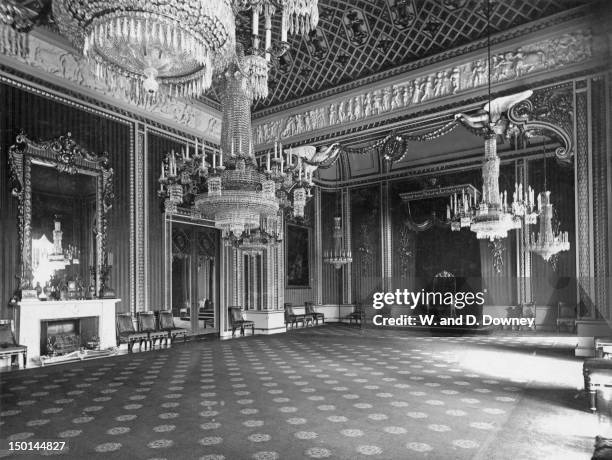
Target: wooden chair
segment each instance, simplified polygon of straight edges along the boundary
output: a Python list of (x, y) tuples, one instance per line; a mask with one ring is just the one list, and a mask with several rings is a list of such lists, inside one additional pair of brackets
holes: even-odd
[(324, 324), (324, 314), (319, 312), (315, 311), (313, 302), (305, 302), (305, 313), (311, 315), (311, 317), (315, 320), (316, 324), (318, 326), (319, 318), (322, 320), (322, 324)]
[(231, 306), (228, 308), (229, 312), (230, 324), (232, 328), (232, 337), (234, 337), (236, 329), (240, 326), (240, 335), (243, 336), (245, 335), (244, 331), (245, 327), (251, 327), (252, 331), (252, 335), (254, 335), (254, 322), (249, 320), (244, 319), (242, 315), (242, 307), (238, 306)]
[(296, 314), (293, 310), (293, 304), (289, 303), (284, 303), (285, 311), (285, 325), (290, 323), (293, 327), (297, 327), (301, 320), (303, 326), (305, 327), (308, 323), (313, 324), (313, 319), (312, 315), (306, 313), (302, 314)]
[(116, 324), (117, 344), (128, 343), (128, 352), (132, 352), (134, 343), (139, 342), (139, 349), (142, 349), (142, 343), (148, 341), (148, 334), (145, 332), (139, 332), (135, 329), (132, 315), (129, 313), (121, 313), (116, 315)]
[(343, 318), (349, 320), (349, 325), (351, 325), (353, 321), (355, 321), (355, 325), (360, 324), (362, 327), (365, 323), (365, 311), (361, 304), (357, 303), (354, 307), (354, 311)]
[(155, 342), (159, 339), (159, 344), (161, 348), (162, 340), (165, 340), (167, 344), (168, 335), (166, 331), (161, 330), (156, 327), (156, 322), (155, 315), (153, 311), (146, 311), (137, 313), (138, 325), (139, 331), (143, 333), (147, 333), (149, 343), (151, 348), (155, 348)]
[(27, 367), (27, 347), (23, 345), (18, 344), (15, 338), (13, 330), (13, 324), (12, 320), (1, 320), (0, 325), (0, 358), (9, 357), (11, 366), (16, 365), (20, 368), (19, 359), (20, 355), (23, 359), (23, 367)]
[(560, 325), (565, 325), (571, 333), (576, 329), (576, 312), (575, 308), (569, 306), (564, 302), (558, 302), (558, 310), (556, 324), (557, 332), (560, 332)]
[(174, 342), (175, 338), (179, 336), (183, 336), (183, 341), (186, 342), (187, 334), (187, 329), (183, 328), (177, 328), (174, 323), (174, 318), (171, 310), (160, 310), (159, 313), (159, 329), (167, 333), (167, 338), (170, 338), (171, 342)]

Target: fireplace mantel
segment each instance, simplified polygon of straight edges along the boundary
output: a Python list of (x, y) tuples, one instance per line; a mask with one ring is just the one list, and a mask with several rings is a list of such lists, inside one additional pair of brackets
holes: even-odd
[(66, 319), (93, 317), (98, 317), (98, 335), (100, 339), (100, 349), (105, 349), (116, 346), (115, 320), (116, 306), (120, 299), (71, 300), (67, 301), (41, 301), (37, 299), (24, 299), (15, 308), (16, 336), (19, 344), (28, 346), (28, 360), (32, 363), (37, 363), (40, 358), (41, 321), (52, 321)]

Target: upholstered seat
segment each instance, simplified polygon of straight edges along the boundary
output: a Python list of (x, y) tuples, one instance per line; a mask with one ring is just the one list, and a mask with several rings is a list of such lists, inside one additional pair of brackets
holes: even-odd
[(148, 337), (148, 341), (151, 348), (154, 348), (156, 340), (160, 340), (159, 341), (160, 348), (163, 340), (167, 343), (168, 335), (166, 331), (161, 330), (156, 327), (156, 322), (155, 315), (153, 311), (146, 311), (137, 313), (139, 332), (147, 333)]
[(175, 326), (174, 322), (174, 318), (170, 310), (160, 310), (159, 313), (159, 329), (167, 333), (167, 337), (169, 337), (172, 343), (176, 337), (182, 336), (184, 342), (186, 342), (187, 334), (187, 329), (183, 328), (179, 328)]
[(148, 334), (145, 332), (139, 332), (135, 329), (132, 315), (129, 313), (119, 313), (116, 318), (116, 324), (117, 344), (128, 343), (128, 352), (131, 352), (135, 343), (138, 342), (140, 350), (142, 347), (142, 343), (146, 343), (148, 339)]
[(305, 313), (311, 315), (311, 316), (315, 321), (318, 326), (319, 320), (320, 318), (323, 324), (324, 324), (325, 320), (324, 319), (324, 314), (319, 312), (316, 312), (314, 306), (313, 302), (305, 302)]
[(232, 337), (234, 336), (237, 328), (240, 328), (240, 335), (243, 336), (245, 335), (244, 331), (246, 327), (251, 327), (252, 333), (254, 336), (254, 322), (249, 320), (244, 319), (242, 315), (242, 307), (238, 306), (231, 306), (228, 308), (229, 312), (230, 323), (232, 330)]
[(19, 361), (20, 355), (23, 359), (23, 367), (25, 368), (27, 364), (27, 347), (17, 343), (13, 332), (11, 320), (1, 320), (0, 327), (0, 358), (9, 357), (11, 366), (15, 365), (20, 366)]
[(303, 326), (306, 326), (308, 323), (313, 324), (313, 315), (305, 313), (303, 314), (298, 314), (294, 312), (292, 303), (284, 303), (285, 311), (285, 325), (290, 324), (294, 327), (297, 327), (299, 322), (301, 321)]
[(355, 322), (355, 325), (359, 324), (363, 326), (365, 323), (365, 312), (361, 304), (355, 304), (353, 312), (350, 313), (343, 318), (349, 320), (349, 325)]

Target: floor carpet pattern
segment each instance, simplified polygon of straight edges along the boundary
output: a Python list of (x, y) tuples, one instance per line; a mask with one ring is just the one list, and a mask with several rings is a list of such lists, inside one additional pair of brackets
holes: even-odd
[[(572, 357), (572, 343), (553, 337), (494, 337), (490, 336), (434, 337), (390, 330), (362, 330), (339, 325), (300, 329), (283, 335), (246, 337), (237, 340), (182, 343), (170, 348), (85, 362), (1, 374), (0, 425), (2, 442), (0, 457), (38, 458), (42, 455), (56, 455), (65, 458), (255, 460), (318, 458), (343, 459), (537, 459), (588, 458), (597, 427), (582, 398), (574, 398), (581, 383), (580, 362)], [(68, 446), (65, 451), (19, 453), (7, 451), (8, 441), (63, 440)], [(536, 420), (541, 413), (555, 417), (549, 423), (581, 423), (583, 429), (537, 434), (548, 429), (546, 420)], [(540, 403), (536, 414), (529, 409)], [(527, 428), (534, 437), (521, 434)]]

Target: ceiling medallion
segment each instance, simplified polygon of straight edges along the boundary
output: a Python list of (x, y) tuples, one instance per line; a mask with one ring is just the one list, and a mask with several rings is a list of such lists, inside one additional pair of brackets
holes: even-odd
[(112, 83), (122, 77), (130, 78), (137, 86), (138, 95), (155, 94), (161, 83), (171, 95), (197, 96), (210, 87), (214, 65), (222, 67), (234, 51), (235, 26), (231, 0), (213, 0), (202, 2), (167, 0), (148, 2), (137, 0), (97, 0), (85, 2), (78, 0), (55, 0), (53, 4), (53, 13), (61, 33), (86, 55), (96, 62), (96, 76)]

